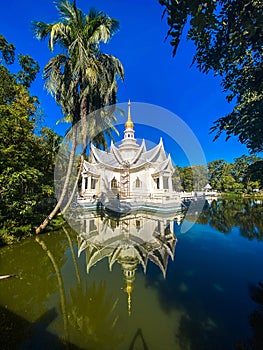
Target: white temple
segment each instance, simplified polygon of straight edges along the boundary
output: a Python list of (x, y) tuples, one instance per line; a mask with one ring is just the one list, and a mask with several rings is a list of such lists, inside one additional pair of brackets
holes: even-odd
[(144, 138), (140, 146), (135, 139), (134, 123), (131, 118), (131, 105), (129, 100), (128, 105), (128, 117), (125, 124), (124, 137), (118, 147), (112, 143), (108, 152), (99, 149), (92, 145), (90, 161), (85, 161), (83, 166), (82, 177), (82, 185), (80, 195), (80, 202), (85, 203), (91, 202), (95, 197), (116, 198), (116, 196), (122, 200), (128, 201), (131, 204), (140, 202), (147, 206), (147, 203), (153, 205), (167, 204), (175, 201), (176, 192), (173, 191), (172, 176), (174, 171), (170, 155), (166, 156), (162, 139), (160, 138), (159, 144), (147, 151)]
[(179, 225), (183, 218), (183, 214), (179, 213), (175, 216), (167, 213), (159, 215), (143, 211), (130, 214), (120, 219), (115, 219), (107, 216), (102, 217), (95, 212), (87, 211), (83, 211), (83, 215), (80, 221), (81, 229), (79, 229), (78, 242), (78, 257), (84, 250), (86, 253), (86, 263), (87, 273), (103, 259), (108, 258), (110, 272), (116, 262), (121, 265), (123, 271), (125, 283), (125, 288), (128, 298), (128, 313), (131, 314), (131, 294), (134, 286), (136, 270), (139, 264), (143, 269), (145, 274), (149, 260), (159, 267), (162, 272), (164, 279), (166, 276), (167, 266), (169, 258), (173, 261), (177, 239), (174, 234), (174, 219)]

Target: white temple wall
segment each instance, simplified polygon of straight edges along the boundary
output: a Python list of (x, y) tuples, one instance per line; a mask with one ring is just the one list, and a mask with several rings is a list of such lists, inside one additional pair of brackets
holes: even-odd
[[(141, 169), (136, 172), (131, 172), (129, 177), (130, 183), (130, 194), (133, 198), (133, 196), (144, 197), (149, 195), (152, 196), (159, 196), (167, 192), (172, 192), (171, 172), (167, 172), (156, 174), (152, 177), (152, 172), (154, 171), (154, 167), (147, 167), (147, 169)], [(102, 167), (98, 167), (97, 175), (89, 174), (82, 178), (82, 194), (88, 196), (99, 195), (102, 193), (106, 193), (115, 194), (121, 191), (121, 175), (120, 171), (116, 171)], [(112, 179), (115, 179), (115, 187), (113, 187)], [(97, 181), (92, 180), (92, 178), (96, 178), (97, 177)]]
[(119, 186), (120, 182), (120, 173), (112, 171), (113, 170), (107, 169), (103, 169), (100, 171), (102, 187), (101, 190), (106, 193), (110, 191), (112, 191), (111, 183), (114, 177), (117, 183), (117, 187)]
[[(104, 230), (103, 225), (100, 221), (100, 218), (98, 217), (83, 219), (83, 232), (88, 235), (92, 235), (92, 233), (97, 231), (96, 242), (101, 243), (109, 239), (114, 236), (120, 235), (124, 232), (128, 232), (134, 236), (143, 237), (145, 241), (151, 242), (153, 238), (155, 233), (162, 235), (164, 235), (166, 227), (170, 226), (171, 233), (173, 230), (173, 217), (165, 218), (157, 218), (153, 215), (149, 214), (147, 218), (142, 215), (128, 220), (122, 220), (118, 225), (115, 219), (111, 219), (107, 224), (107, 230)], [(123, 231), (123, 227), (125, 230)]]
[(144, 169), (141, 170), (130, 174), (130, 186), (131, 192), (139, 194), (148, 193), (151, 189), (150, 182), (149, 184), (148, 178), (148, 174), (146, 170)]

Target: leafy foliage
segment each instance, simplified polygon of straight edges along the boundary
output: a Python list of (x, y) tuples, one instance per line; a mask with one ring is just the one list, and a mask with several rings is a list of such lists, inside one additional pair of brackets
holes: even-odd
[[(123, 68), (121, 63), (116, 57), (102, 52), (100, 48), (100, 43), (107, 43), (118, 29), (118, 22), (101, 12), (91, 9), (87, 15), (76, 7), (76, 1), (61, 0), (56, 5), (60, 18), (56, 23), (45, 23), (41, 21), (32, 22), (35, 35), (38, 39), (43, 40), (49, 37), (48, 47), (52, 53), (56, 45), (62, 48), (62, 52), (51, 58), (44, 68), (45, 87), (62, 109), (65, 120), (71, 123), (73, 127), (67, 136), (71, 138), (72, 146), (65, 176), (63, 176), (63, 185), (58, 196), (58, 202), (50, 214), (36, 230), (36, 234), (42, 231), (59, 210), (66, 211), (71, 202), (77, 187), (79, 171), (72, 190), (68, 188), (72, 178), (73, 160), (76, 155), (77, 143), (80, 139), (78, 134), (81, 134), (82, 147), (80, 167), (89, 144), (94, 140), (101, 145), (105, 145), (105, 134), (111, 136), (111, 131), (117, 131), (113, 124), (116, 120), (113, 112), (115, 107), (117, 90), (117, 78), (124, 78)], [(107, 105), (114, 105), (108, 110), (99, 110)], [(82, 128), (73, 128), (79, 121)], [(70, 193), (69, 199), (66, 193)]]
[[(93, 9), (86, 15), (73, 4), (66, 0), (58, 1), (56, 6), (60, 17), (60, 21), (51, 24), (38, 21), (33, 22), (33, 27), (35, 35), (38, 39), (43, 40), (49, 37), (48, 47), (52, 53), (57, 44), (64, 51), (51, 58), (44, 68), (45, 87), (52, 95), (56, 101), (62, 108), (66, 120), (71, 121), (73, 125), (81, 119), (84, 131), (92, 138), (102, 130), (112, 128), (111, 119), (114, 121), (112, 114), (108, 119), (106, 115), (97, 117), (97, 114), (89, 114), (107, 105), (116, 104), (117, 82), (117, 78), (124, 78), (123, 68), (121, 62), (115, 57), (111, 55), (103, 53), (100, 48), (100, 43), (107, 43), (118, 30), (119, 26), (118, 22), (100, 11)], [(86, 120), (89, 115), (91, 116)]]
[(31, 83), (35, 80), (36, 76), (40, 69), (38, 63), (29, 56), (27, 55), (23, 55), (19, 54), (18, 57), (19, 64), (21, 65), (22, 69), (17, 73), (16, 78), (18, 82), (27, 87), (30, 87)]
[(15, 56), (15, 47), (12, 43), (8, 43), (8, 42), (4, 36), (0, 34), (0, 51), (2, 55), (2, 59), (1, 58), (0, 60), (0, 64), (2, 64), (2, 60), (5, 62), (5, 64), (11, 64), (14, 62)]
[[(31, 68), (29, 67), (27, 75), (25, 75), (27, 83), (24, 83), (19, 75), (11, 74), (4, 65), (0, 65), (0, 198), (1, 202), (0, 213), (0, 241), (7, 241), (10, 235), (20, 236), (31, 232), (32, 227), (38, 223), (47, 213), (47, 209), (53, 201), (53, 177), (54, 155), (59, 142), (59, 138), (54, 132), (47, 128), (42, 128), (40, 136), (35, 133), (36, 118), (34, 118), (37, 112), (38, 102), (37, 98), (31, 96), (27, 88), (33, 78), (31, 74)], [(31, 65), (36, 61), (29, 57), (25, 60)]]
[(215, 140), (225, 131), (227, 140), (232, 135), (238, 136), (240, 142), (244, 144), (253, 152), (259, 152), (263, 150), (263, 121), (262, 117), (263, 103), (263, 63), (262, 59), (263, 35), (263, 3), (259, 0), (202, 0), (198, 1), (188, 0), (159, 0), (160, 4), (166, 7), (163, 15), (167, 15), (167, 21), (170, 28), (167, 34), (171, 39), (171, 43), (175, 56), (184, 29), (187, 27), (187, 38), (193, 41), (196, 47), (196, 52), (193, 60), (201, 72), (206, 73), (213, 71), (215, 75), (221, 75), (223, 91), (228, 92), (227, 100), (236, 103), (231, 113), (216, 120), (210, 132), (216, 132)]
[(254, 155), (248, 156), (244, 155), (240, 157), (235, 159), (233, 163), (228, 163), (223, 160), (216, 160), (209, 163), (208, 164), (209, 181), (213, 189), (221, 191), (251, 192), (255, 189), (259, 189), (263, 187), (262, 175), (258, 170), (259, 165), (262, 163), (262, 159)]
[(207, 170), (205, 166), (201, 165), (197, 165), (195, 166), (188, 166), (180, 168), (178, 167), (174, 173), (173, 177), (173, 181), (174, 185), (176, 191), (180, 191), (183, 190), (188, 192), (195, 191), (199, 191), (203, 190), (203, 189), (208, 182), (207, 174)]
[(240, 158), (235, 158), (233, 163), (228, 163), (222, 159), (212, 161), (208, 163), (207, 168), (202, 165), (181, 167), (176, 167), (173, 176), (173, 186), (176, 191), (181, 191), (181, 190), (189, 192), (194, 191), (203, 191), (205, 186), (209, 183), (214, 191), (215, 190), (226, 192), (230, 191), (239, 193), (252, 192), (263, 188), (263, 162), (262, 158), (257, 157), (253, 155), (248, 156), (243, 154)]

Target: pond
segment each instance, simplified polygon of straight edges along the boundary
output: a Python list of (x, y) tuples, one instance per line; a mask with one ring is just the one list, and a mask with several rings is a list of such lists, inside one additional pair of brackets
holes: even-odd
[[(263, 254), (263, 206), (261, 201), (217, 201), (206, 205), (200, 217), (196, 219), (194, 209), (192, 215), (188, 214), (188, 224), (184, 220), (184, 212), (161, 214), (145, 212), (136, 212), (124, 217), (113, 218), (103, 213), (85, 212), (79, 223), (81, 228), (78, 234), (67, 226), (57, 231), (30, 238), (18, 244), (0, 249), (0, 275), (13, 274), (17, 276), (0, 281), (0, 321), (1, 349), (130, 349), (200, 350), (209, 349), (248, 349), (250, 345), (255, 349), (262, 349), (263, 310)], [(190, 226), (189, 230), (182, 230), (182, 223)]]

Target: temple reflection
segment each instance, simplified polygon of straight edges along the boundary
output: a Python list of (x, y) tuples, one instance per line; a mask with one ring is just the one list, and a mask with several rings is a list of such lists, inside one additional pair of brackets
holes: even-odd
[(130, 316), (131, 310), (131, 294), (134, 287), (135, 275), (138, 265), (141, 265), (145, 274), (149, 260), (158, 266), (165, 279), (169, 257), (173, 260), (177, 239), (174, 234), (174, 221), (180, 224), (182, 217), (182, 213), (174, 214), (165, 214), (161, 215), (147, 212), (135, 212), (123, 217), (118, 218), (95, 212), (88, 212), (82, 217), (78, 239), (78, 257), (84, 250), (86, 253), (86, 258), (87, 274), (96, 263), (104, 259), (108, 259), (109, 268), (110, 272), (115, 262), (121, 265), (125, 282), (125, 290), (127, 294), (128, 302), (128, 313)]

